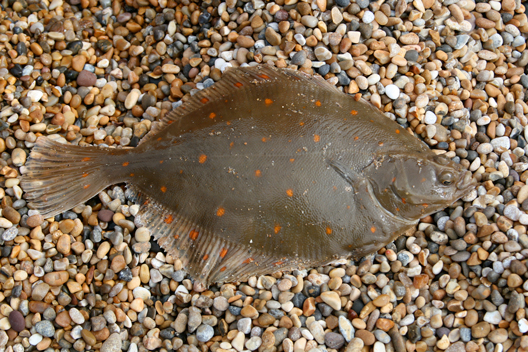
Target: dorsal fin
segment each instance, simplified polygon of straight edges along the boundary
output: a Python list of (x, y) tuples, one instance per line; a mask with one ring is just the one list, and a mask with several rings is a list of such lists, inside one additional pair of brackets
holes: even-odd
[(141, 140), (140, 144), (144, 143), (151, 139), (160, 131), (172, 123), (187, 115), (191, 114), (198, 109), (203, 107), (208, 104), (212, 104), (232, 93), (237, 90), (242, 89), (248, 89), (254, 85), (259, 84), (276, 84), (280, 80), (303, 81), (307, 84), (312, 84), (317, 86), (321, 89), (328, 90), (334, 92), (340, 92), (336, 88), (326, 81), (321, 77), (311, 76), (302, 72), (285, 69), (280, 69), (270, 66), (255, 66), (253, 67), (241, 67), (228, 69), (224, 74), (221, 79), (212, 86), (197, 92), (188, 100), (179, 107), (170, 112), (158, 122), (154, 123), (150, 132)]

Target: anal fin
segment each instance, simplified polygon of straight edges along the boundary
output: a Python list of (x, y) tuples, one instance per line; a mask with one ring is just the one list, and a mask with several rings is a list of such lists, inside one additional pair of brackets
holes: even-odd
[(195, 221), (182, 216), (159, 204), (154, 200), (142, 194), (132, 186), (130, 190), (136, 194), (136, 201), (142, 205), (139, 215), (140, 219), (151, 231), (154, 238), (163, 249), (172, 256), (181, 260), (185, 270), (190, 274), (192, 278), (207, 286), (213, 283), (241, 281), (251, 276), (269, 274), (279, 271), (326, 264), (332, 261), (336, 258), (322, 258), (316, 261), (304, 261), (298, 258), (279, 258), (275, 255), (256, 250), (246, 245), (235, 243), (207, 228), (200, 225)]

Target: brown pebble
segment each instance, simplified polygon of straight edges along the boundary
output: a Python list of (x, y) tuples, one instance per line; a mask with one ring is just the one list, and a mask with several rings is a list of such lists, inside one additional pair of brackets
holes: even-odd
[(58, 313), (55, 319), (55, 323), (60, 326), (64, 328), (70, 326), (71, 322), (71, 318), (68, 312), (69, 311), (63, 310), (62, 312)]
[(44, 276), (44, 282), (52, 286), (58, 286), (63, 284), (67, 282), (69, 278), (69, 273), (66, 271), (60, 271), (56, 272), (52, 272), (45, 275)]
[(489, 333), (491, 328), (489, 323), (487, 322), (480, 322), (471, 327), (472, 337), (475, 338), (481, 338), (486, 337)]
[(356, 330), (355, 336), (359, 338), (363, 341), (365, 345), (369, 346), (374, 344), (375, 340), (375, 337), (373, 333), (367, 330), (358, 330), (357, 332)]
[(84, 70), (82, 70), (79, 74), (77, 78), (77, 84), (80, 86), (94, 86), (96, 82), (97, 78), (95, 74), (91, 72)]
[(110, 268), (111, 269), (116, 273), (120, 272), (122, 270), (126, 267), (126, 264), (125, 259), (123, 255), (118, 255), (113, 258), (111, 263)]
[(97, 343), (97, 339), (96, 338), (92, 332), (86, 329), (82, 329), (81, 331), (81, 335), (83, 339), (86, 343), (88, 345), (93, 346)]
[(9, 220), (10, 221), (14, 224), (18, 224), (20, 222), (21, 216), (19, 212), (13, 208), (9, 206), (7, 206), (2, 209), (2, 216)]
[(70, 235), (66, 234), (62, 234), (58, 239), (56, 247), (58, 252), (66, 255), (70, 253), (71, 248), (71, 244)]

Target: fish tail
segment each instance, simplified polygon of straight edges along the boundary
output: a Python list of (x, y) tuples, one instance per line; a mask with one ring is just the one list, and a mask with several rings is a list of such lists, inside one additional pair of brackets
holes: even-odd
[(110, 185), (124, 181), (127, 175), (114, 166), (126, 159), (131, 150), (123, 149), (92, 147), (83, 147), (56, 142), (44, 137), (39, 137), (36, 142), (25, 166), (21, 168), (22, 177), (21, 185), (26, 194), (26, 199), (30, 208), (38, 210), (45, 218), (52, 217), (70, 209), (90, 199)]

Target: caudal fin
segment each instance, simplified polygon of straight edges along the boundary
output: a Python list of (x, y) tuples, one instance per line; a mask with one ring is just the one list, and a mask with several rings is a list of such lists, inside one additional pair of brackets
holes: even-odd
[(38, 210), (45, 217), (51, 217), (70, 209), (83, 202), (88, 200), (110, 185), (121, 181), (118, 175), (112, 175), (113, 164), (120, 161), (114, 155), (124, 154), (127, 150), (93, 147), (83, 147), (59, 143), (44, 137), (39, 137), (25, 166), (21, 170), (22, 174), (21, 185), (26, 194), (26, 199), (30, 208)]

